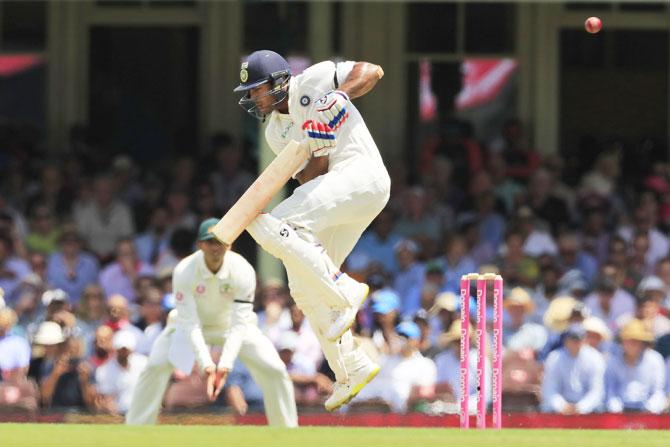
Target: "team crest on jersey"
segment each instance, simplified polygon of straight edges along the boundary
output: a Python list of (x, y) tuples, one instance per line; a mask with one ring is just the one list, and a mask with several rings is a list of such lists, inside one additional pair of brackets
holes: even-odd
[(308, 106), (310, 103), (311, 101), (309, 97), (310, 96), (304, 95), (300, 98), (300, 104), (303, 106)]
[(196, 288), (196, 292), (199, 294), (204, 294), (206, 290), (205, 285), (203, 284), (198, 284)]
[(230, 290), (232, 286), (230, 284), (226, 283), (222, 284), (221, 284), (219, 289), (220, 291), (220, 293), (229, 293)]

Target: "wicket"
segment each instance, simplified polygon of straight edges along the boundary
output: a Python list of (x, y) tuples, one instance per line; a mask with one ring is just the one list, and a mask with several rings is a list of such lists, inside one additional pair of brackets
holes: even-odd
[(502, 320), (503, 280), (501, 276), (492, 273), (482, 274), (472, 273), (461, 276), (460, 289), (460, 318), (461, 322), (460, 351), (460, 428), (469, 428), (469, 376), (470, 368), (469, 363), (470, 341), (470, 299), (471, 281), (476, 280), (477, 289), (476, 296), (476, 320), (477, 360), (477, 428), (486, 428), (486, 396), (486, 309), (487, 281), (493, 281), (493, 350), (492, 367), (493, 371), (492, 384), (492, 426), (498, 429), (502, 427)]

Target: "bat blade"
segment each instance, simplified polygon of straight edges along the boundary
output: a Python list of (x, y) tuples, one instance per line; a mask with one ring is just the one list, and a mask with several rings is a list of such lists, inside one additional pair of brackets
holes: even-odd
[(277, 156), (265, 169), (247, 190), (221, 219), (218, 223), (209, 230), (218, 240), (230, 246), (244, 230), (263, 210), (270, 202), (276, 193), (280, 191), (291, 177), (309, 158), (309, 149), (303, 144), (292, 139)]

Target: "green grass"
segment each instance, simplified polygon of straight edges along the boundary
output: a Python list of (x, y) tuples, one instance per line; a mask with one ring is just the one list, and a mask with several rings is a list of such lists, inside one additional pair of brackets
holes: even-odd
[(327, 447), (331, 446), (354, 447), (450, 446), (459, 447), (542, 447), (546, 446), (567, 447), (614, 447), (621, 446), (670, 447), (670, 431), (640, 430), (635, 431), (609, 430), (571, 430), (511, 429), (478, 431), (472, 430), (421, 428), (373, 428), (307, 427), (293, 430), (263, 427), (241, 426), (185, 426), (167, 425), (136, 427), (120, 425), (30, 424), (0, 424), (0, 447), (47, 447), (52, 446), (75, 447), (204, 447), (208, 446), (225, 447), (241, 447), (245, 446), (262, 447)]

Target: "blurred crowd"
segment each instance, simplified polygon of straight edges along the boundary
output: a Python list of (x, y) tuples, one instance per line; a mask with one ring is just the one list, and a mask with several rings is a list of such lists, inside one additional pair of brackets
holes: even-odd
[[(616, 140), (600, 143), (593, 159), (578, 175), (565, 171), (566, 161), (558, 153), (545, 156), (527, 145), (521, 122), (506, 121), (497, 139), (484, 144), (473, 139), (467, 123), (451, 120), (420, 148), (417, 166), (387, 159), (393, 189), (389, 204), (368, 229), (343, 266), (350, 275), (369, 284), (372, 292), (354, 327), (357, 343), (382, 364), (382, 371), (344, 411), (371, 408), (400, 412), (451, 413), (458, 412), (460, 325), (459, 285), (462, 274), (496, 272), (504, 277), (503, 407), (510, 411), (542, 411), (569, 414), (627, 411), (661, 413), (669, 410), (670, 391), (670, 164), (652, 159), (627, 166), (631, 146)], [(249, 155), (227, 134), (214, 135), (202, 154), (186, 153), (144, 165), (138, 158), (99, 149), (84, 128), (73, 128), (70, 145), (54, 158), (40, 151), (40, 140), (18, 128), (0, 129), (0, 220), (0, 411), (82, 411), (123, 414), (153, 342), (166, 323), (172, 306), (171, 277), (175, 264), (194, 250), (196, 227), (203, 218), (222, 215), (255, 179)], [(261, 329), (273, 341), (294, 382), (299, 406), (319, 409), (332, 389), (333, 374), (325, 363), (316, 336), (293, 301), (283, 278), (259, 278), (255, 304)], [(262, 410), (262, 394), (246, 369), (238, 361), (220, 400), (210, 405), (198, 371), (176, 371), (164, 402), (167, 409), (202, 409), (226, 405), (238, 414)], [(476, 401), (476, 340), (472, 339), (469, 399)], [(243, 238), (234, 248), (254, 262), (256, 246)], [(484, 378), (490, 402), (490, 375)], [(492, 320), (492, 302), (488, 301), (488, 320)], [(489, 361), (491, 339), (486, 340)]]

